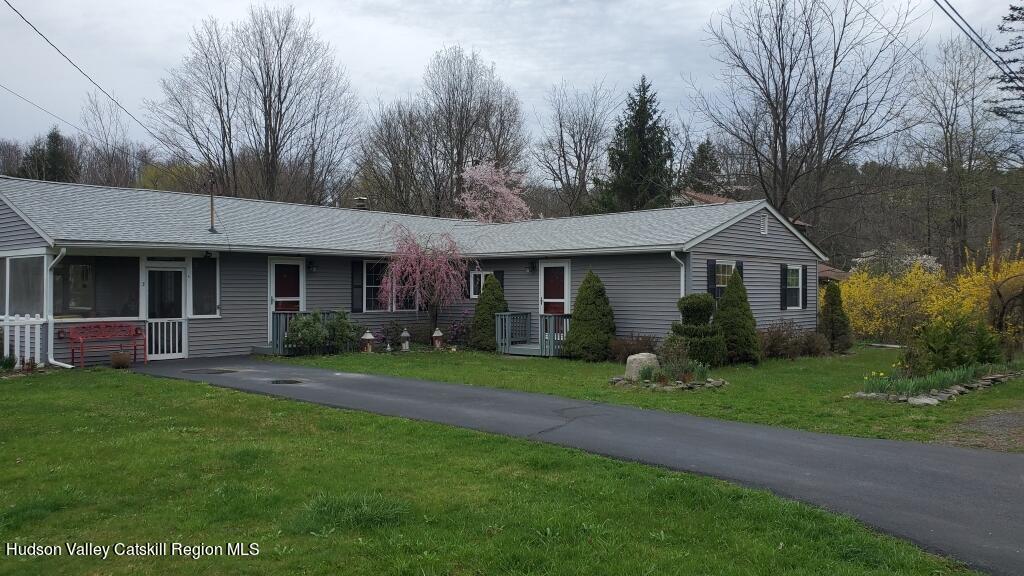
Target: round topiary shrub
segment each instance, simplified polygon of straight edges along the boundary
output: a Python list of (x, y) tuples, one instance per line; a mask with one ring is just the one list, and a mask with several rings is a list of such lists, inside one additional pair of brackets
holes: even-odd
[(685, 340), (688, 354), (690, 359), (712, 367), (723, 366), (726, 360), (726, 342), (721, 330), (717, 325), (689, 325), (676, 322), (672, 326), (673, 335), (680, 336)]
[(760, 345), (756, 329), (756, 323), (750, 307), (746, 290), (738, 270), (733, 272), (719, 303), (718, 310), (713, 319), (713, 324), (720, 328), (726, 344), (726, 362), (731, 364), (738, 363), (758, 363), (760, 359)]
[(681, 320), (683, 324), (694, 325), (706, 325), (710, 323), (715, 309), (715, 301), (713, 295), (706, 293), (695, 293), (680, 298), (677, 303), (677, 307), (681, 315)]
[(494, 275), (488, 274), (485, 278), (484, 283), (476, 304), (473, 318), (471, 324), (469, 342), (470, 346), (479, 350), (488, 351), (495, 351), (497, 347), (495, 331), (495, 314), (499, 313), (508, 312), (508, 305), (502, 287)]
[(840, 353), (845, 352), (853, 346), (853, 338), (849, 319), (843, 307), (840, 286), (834, 282), (829, 282), (825, 287), (823, 303), (819, 312), (818, 332), (825, 336), (829, 343), (829, 349), (833, 352)]
[(615, 335), (614, 315), (603, 284), (598, 276), (589, 270), (579, 288), (572, 312), (572, 318), (569, 329), (564, 341), (562, 351), (568, 357), (590, 361), (602, 361), (610, 358), (610, 343)]

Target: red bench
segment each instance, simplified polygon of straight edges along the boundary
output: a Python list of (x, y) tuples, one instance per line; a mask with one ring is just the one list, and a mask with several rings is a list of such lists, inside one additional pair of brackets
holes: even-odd
[[(77, 357), (78, 366), (83, 368), (87, 350), (98, 350), (125, 351), (126, 345), (131, 347), (134, 361), (138, 361), (138, 353), (141, 348), (144, 362), (148, 363), (146, 336), (144, 329), (138, 325), (118, 323), (98, 323), (71, 326), (60, 330), (58, 336), (69, 339), (71, 346), (71, 364), (75, 365)], [(110, 342), (115, 340), (121, 340), (121, 342)]]

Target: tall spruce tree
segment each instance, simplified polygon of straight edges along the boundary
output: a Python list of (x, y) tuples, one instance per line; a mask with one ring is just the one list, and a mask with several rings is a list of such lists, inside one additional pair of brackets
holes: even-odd
[(602, 211), (617, 212), (669, 206), (674, 181), (671, 166), (673, 155), (673, 146), (670, 135), (670, 129), (659, 108), (656, 93), (644, 75), (638, 84), (627, 97), (626, 108), (622, 116), (618, 119), (613, 139), (608, 149), (609, 178), (600, 184), (601, 191), (597, 208)]
[(740, 271), (735, 269), (718, 304), (718, 309), (714, 316), (712, 323), (720, 327), (726, 343), (726, 362), (730, 364), (741, 363), (758, 363), (760, 359), (760, 349), (756, 327), (756, 322), (749, 304), (748, 296)]
[(685, 173), (685, 182), (687, 187), (697, 192), (712, 194), (717, 194), (722, 190), (721, 179), (721, 167), (710, 139), (705, 139), (697, 147)]
[(18, 170), (18, 177), (61, 182), (78, 182), (81, 167), (76, 143), (68, 138), (62, 135), (57, 127), (53, 127), (45, 138), (36, 138), (23, 157)]
[(1011, 4), (1009, 8), (1009, 13), (1002, 18), (1002, 22), (999, 26), (1000, 33), (1012, 35), (1004, 46), (995, 48), (997, 52), (1002, 54), (1010, 67), (1013, 75), (1002, 73), (995, 76), (999, 83), (1001, 97), (995, 102), (992, 111), (998, 115), (1019, 125), (1024, 124), (1024, 82), (1018, 79), (1024, 78), (1024, 5)]

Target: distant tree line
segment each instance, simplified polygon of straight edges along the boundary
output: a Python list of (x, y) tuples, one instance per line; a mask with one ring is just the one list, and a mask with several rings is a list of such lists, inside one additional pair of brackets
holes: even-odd
[[(148, 127), (158, 138), (148, 145), (136, 141), (117, 110), (91, 95), (82, 110), (83, 134), (65, 135), (56, 128), (29, 143), (0, 140), (0, 172), (30, 178), (215, 193), (225, 195), (343, 206), (362, 196), (373, 209), (439, 216), (509, 218), (570, 215), (664, 207), (694, 202), (685, 190), (737, 200), (765, 198), (844, 266), (865, 252), (902, 250), (932, 256), (952, 271), (988, 254), (993, 235), (1006, 247), (1024, 241), (1024, 215), (1021, 129), (1024, 123), (1023, 7), (1013, 6), (998, 31), (1007, 41), (1000, 49), (1017, 70), (1017, 77), (999, 73), (976, 47), (962, 36), (945, 37), (930, 49), (910, 32), (913, 15), (907, 8), (884, 9), (880, 0), (745, 0), (722, 12), (706, 31), (720, 71), (715, 92), (694, 89), (689, 105), (706, 128), (694, 147), (689, 123), (666, 109), (649, 79), (643, 76), (625, 94), (600, 82), (580, 88), (561, 81), (551, 87), (537, 113), (538, 132), (531, 136), (521, 100), (482, 54), (454, 46), (437, 51), (427, 65), (419, 87), (408, 96), (364, 109), (330, 45), (291, 7), (253, 6), (241, 21), (226, 24), (210, 17), (192, 31), (184, 58), (160, 83), (160, 97), (146, 103)], [(481, 208), (484, 198), (498, 198), (504, 209), (500, 216)]]

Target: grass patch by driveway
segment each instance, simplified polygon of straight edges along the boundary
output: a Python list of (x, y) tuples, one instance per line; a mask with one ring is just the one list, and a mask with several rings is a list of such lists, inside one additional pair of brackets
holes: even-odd
[[(674, 411), (725, 419), (855, 436), (927, 441), (947, 438), (956, 425), (987, 411), (1024, 408), (1024, 380), (1007, 383), (933, 407), (916, 408), (901, 404), (869, 400), (843, 399), (843, 395), (861, 390), (864, 376), (872, 371), (889, 372), (899, 353), (895, 350), (859, 347), (851, 355), (791, 360), (769, 360), (756, 367), (730, 367), (714, 370), (713, 376), (727, 379), (729, 386), (696, 392), (666, 392), (610, 386), (607, 378), (624, 373), (624, 366), (612, 363), (586, 363), (561, 359), (501, 356), (476, 352), (414, 352), (403, 354), (364, 354), (286, 359), (293, 362), (341, 371), (380, 374), (552, 394), (582, 399)], [(1024, 451), (1024, 445), (1011, 444), (1006, 449)]]
[(49, 544), (71, 541), (110, 544), (117, 542), (260, 543), (260, 555), (247, 558), (208, 557), (197, 560), (164, 557), (99, 559), (62, 557), (23, 559), (0, 555), (0, 574), (526, 574), (905, 575), (968, 574), (966, 570), (895, 539), (873, 533), (851, 519), (719, 481), (594, 456), (572, 450), (437, 425), (335, 409), (181, 382), (103, 370), (77, 370), (0, 381), (0, 541)]

